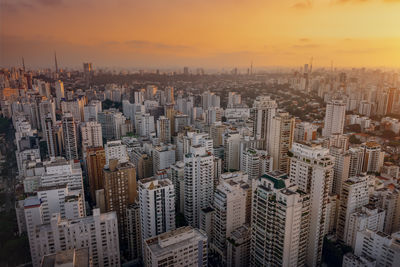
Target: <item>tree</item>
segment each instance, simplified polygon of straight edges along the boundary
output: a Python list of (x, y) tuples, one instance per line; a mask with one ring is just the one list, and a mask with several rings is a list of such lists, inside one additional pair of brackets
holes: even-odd
[(384, 130), (382, 134), (382, 137), (388, 139), (393, 139), (397, 136), (396, 135), (393, 131), (389, 130)]
[(355, 135), (351, 135), (349, 139), (349, 142), (352, 144), (360, 144), (362, 143)]

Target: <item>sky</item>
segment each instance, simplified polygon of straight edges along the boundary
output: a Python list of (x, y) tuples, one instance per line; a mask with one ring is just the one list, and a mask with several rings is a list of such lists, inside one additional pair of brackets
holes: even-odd
[(60, 67), (81, 67), (83, 62), (93, 62), (93, 66), (122, 67), (126, 68), (137, 67), (217, 67), (249, 67), (252, 61), (254, 67), (279, 66), (297, 67), (309, 62), (312, 56), (314, 66), (330, 66), (332, 62), (337, 67), (400, 67), (400, 0), (200, 0), (11, 0), (0, 0), (0, 66), (6, 67), (20, 65), (22, 55), (28, 68), (53, 67), (55, 50)]

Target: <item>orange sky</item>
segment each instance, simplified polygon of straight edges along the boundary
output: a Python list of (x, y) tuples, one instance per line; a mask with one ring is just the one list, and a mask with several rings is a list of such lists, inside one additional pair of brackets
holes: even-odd
[(23, 55), (28, 67), (47, 67), (53, 65), (53, 51), (57, 50), (60, 66), (81, 66), (82, 61), (92, 61), (95, 66), (148, 67), (186, 66), (213, 67), (241, 67), (250, 65), (251, 60), (255, 66), (299, 66), (309, 61), (310, 57), (314, 56), (314, 66), (329, 66), (332, 59), (335, 66), (377, 66), (400, 67), (400, 0), (247, 0), (203, 0), (199, 1), (183, 0), (4, 0), (0, 0), (0, 25), (1, 43), (0, 66), (18, 65)]

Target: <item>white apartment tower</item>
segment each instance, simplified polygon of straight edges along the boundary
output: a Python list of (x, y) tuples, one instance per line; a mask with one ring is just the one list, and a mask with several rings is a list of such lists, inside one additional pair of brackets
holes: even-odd
[(78, 143), (76, 126), (75, 121), (73, 117), (70, 113), (65, 113), (62, 118), (62, 127), (63, 131), (64, 143), (65, 156), (67, 160), (75, 159), (79, 158), (77, 145)]
[(280, 112), (273, 116), (270, 125), (269, 138), (267, 139), (268, 149), (269, 154), (273, 159), (273, 170), (278, 170), (287, 173), (289, 166), (289, 158), (288, 153), (292, 146), (293, 141), (294, 123), (294, 118), (286, 112)]
[(162, 234), (148, 239), (144, 241), (145, 253), (143, 260), (146, 267), (152, 267), (163, 266), (167, 267), (182, 266), (189, 266), (206, 267), (208, 264), (207, 239), (207, 235), (201, 230), (186, 226)]
[(158, 137), (160, 142), (163, 143), (167, 144), (171, 142), (171, 125), (170, 120), (166, 117), (161, 115), (157, 121), (157, 137)]
[(271, 124), (272, 119), (275, 115), (277, 108), (277, 104), (275, 100), (273, 100), (268, 96), (258, 96), (254, 102), (253, 107), (251, 111), (251, 116), (253, 120), (253, 136), (257, 139), (261, 139), (265, 141), (263, 149), (267, 149), (267, 141), (269, 138), (270, 122)]
[(184, 190), (184, 215), (188, 224), (194, 227), (199, 227), (199, 214), (201, 209), (209, 207), (213, 200), (214, 165), (214, 157), (211, 153), (206, 151), (206, 147), (199, 145), (190, 146), (190, 152), (184, 155), (184, 183), (185, 181)]
[(293, 155), (291, 159), (289, 174), (290, 182), (297, 184), (300, 190), (310, 195), (310, 221), (307, 249), (307, 259), (306, 264), (310, 266), (315, 266), (321, 264), (321, 259), (323, 240), (324, 235), (327, 231), (326, 226), (330, 224), (325, 223), (329, 218), (327, 212), (327, 208), (329, 196), (331, 189), (333, 174), (334, 158), (329, 155), (329, 150), (318, 145), (307, 144), (303, 143), (293, 143), (292, 150)]
[(100, 214), (99, 209), (95, 209), (92, 216), (85, 217), (71, 220), (66, 219), (62, 219), (58, 213), (53, 214), (50, 223), (38, 225), (34, 227), (35, 233), (30, 240), (31, 245), (35, 250), (31, 250), (33, 267), (38, 267), (43, 256), (54, 253), (71, 249), (89, 248), (89, 255), (91, 258), (94, 266), (120, 266), (120, 256), (117, 217), (114, 212)]
[(82, 152), (85, 156), (86, 148), (93, 147), (102, 147), (103, 145), (102, 132), (101, 124), (95, 121), (91, 121), (83, 123), (82, 123), (80, 127), (81, 131), (81, 136)]
[(342, 184), (342, 188), (340, 196), (340, 204), (338, 214), (336, 233), (338, 239), (343, 240), (347, 236), (349, 220), (351, 214), (355, 212), (360, 211), (363, 206), (368, 204), (369, 200), (368, 189), (368, 176), (364, 175), (362, 176), (352, 177), (347, 180)]
[(214, 196), (213, 208), (214, 210), (213, 217), (214, 215), (213, 224), (213, 238), (211, 248), (219, 254), (222, 262), (226, 262), (226, 258), (227, 238), (231, 237), (231, 232), (246, 223), (247, 197), (250, 193), (248, 189), (251, 185), (248, 184), (248, 179), (246, 175), (239, 174), (226, 179), (221, 178), (221, 180), (215, 191)]
[(143, 241), (147, 239), (175, 229), (175, 191), (172, 182), (168, 179), (159, 180), (153, 177), (149, 178), (140, 179), (138, 183), (140, 212), (141, 228), (141, 235)]
[(345, 118), (346, 105), (343, 101), (339, 100), (333, 100), (329, 102), (328, 101), (326, 108), (325, 118), (324, 123), (324, 127), (322, 133), (323, 136), (328, 137), (333, 134), (337, 134), (337, 133), (341, 134), (343, 133)]
[(290, 182), (286, 174), (279, 172), (271, 172), (253, 181), (252, 190), (253, 190), (252, 203), (252, 221), (250, 262), (250, 266), (301, 266), (305, 265), (307, 248), (307, 236), (309, 224), (309, 207), (310, 209), (309, 195), (297, 190), (297, 185), (290, 185)]

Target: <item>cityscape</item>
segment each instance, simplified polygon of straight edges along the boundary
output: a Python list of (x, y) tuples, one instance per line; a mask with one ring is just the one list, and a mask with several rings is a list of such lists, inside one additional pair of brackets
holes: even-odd
[(105, 267), (109, 266), (138, 267), (202, 266), (219, 267), (277, 266), (374, 267), (400, 265), (400, 81), (400, 1), (305, 0), (261, 1), (159, 1), (126, 1), (0, 0), (0, 266), (39, 267)]

